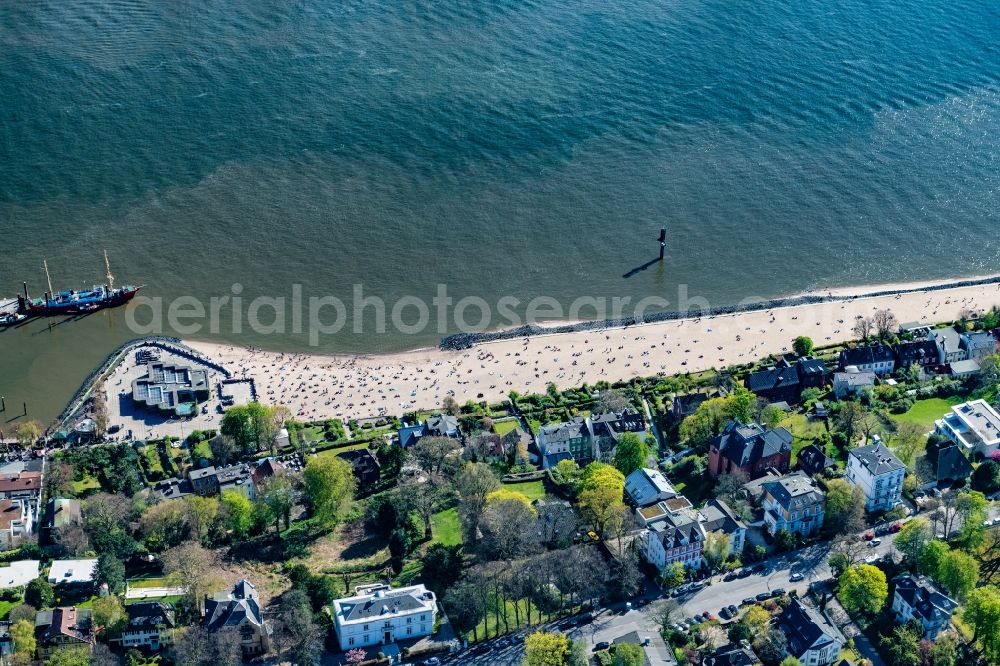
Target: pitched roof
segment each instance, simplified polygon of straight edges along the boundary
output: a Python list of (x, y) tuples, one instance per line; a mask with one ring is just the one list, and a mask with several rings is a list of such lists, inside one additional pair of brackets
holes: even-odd
[(913, 363), (924, 364), (928, 362), (937, 362), (938, 358), (938, 353), (937, 346), (933, 341), (927, 340), (921, 340), (912, 342), (904, 342), (896, 345), (895, 350), (898, 361), (901, 365), (909, 365)]
[(414, 425), (403, 425), (398, 432), (401, 447), (406, 448), (416, 443), (420, 437), (426, 436), (428, 433), (425, 422)]
[(412, 612), (433, 607), (435, 600), (433, 593), (428, 591), (424, 585), (415, 585), (410, 587), (395, 589), (378, 589), (366, 594), (334, 601), (335, 613), (343, 617), (344, 623), (361, 619), (377, 618), (389, 615)]
[(36, 615), (35, 625), (42, 642), (49, 643), (59, 637), (66, 637), (79, 642), (91, 642), (91, 621), (92, 615), (90, 609), (78, 609), (74, 607), (62, 607), (49, 611), (39, 611)]
[(257, 626), (263, 626), (263, 619), (259, 602), (259, 597), (254, 586), (244, 579), (236, 584), (231, 592), (224, 592), (216, 593), (214, 597), (205, 599), (205, 610), (204, 623), (209, 632), (225, 627), (236, 627), (248, 622)]
[(814, 609), (803, 604), (798, 599), (794, 599), (778, 617), (778, 626), (788, 639), (790, 653), (799, 659), (809, 650), (820, 649), (834, 642), (838, 643), (842, 646), (846, 642), (841, 632)]
[(722, 434), (712, 440), (711, 445), (716, 447), (722, 455), (740, 467), (755, 463), (760, 460), (784, 452), (791, 452), (792, 434), (784, 428), (768, 430), (757, 424), (744, 425), (734, 422), (729, 425)]
[(913, 616), (929, 624), (937, 624), (950, 618), (953, 612), (958, 606), (957, 602), (938, 590), (936, 586), (924, 577), (914, 577), (910, 575), (900, 575), (893, 579), (895, 586), (895, 594), (899, 595), (913, 610)]
[(837, 466), (836, 460), (829, 456), (817, 446), (811, 444), (800, 449), (797, 455), (797, 463), (800, 468), (807, 473), (811, 474), (821, 472), (828, 468)]
[(823, 502), (825, 496), (813, 480), (800, 470), (782, 477), (776, 480), (765, 483), (762, 487), (768, 493), (786, 510), (795, 510)]
[(625, 492), (636, 506), (644, 506), (657, 501), (671, 498), (677, 494), (674, 488), (659, 470), (648, 468), (640, 468), (632, 472), (625, 480)]
[(906, 468), (905, 466), (889, 449), (879, 442), (871, 445), (856, 448), (850, 451), (849, 455), (858, 459), (862, 466), (868, 470), (873, 476), (878, 476)]
[(755, 393), (766, 391), (771, 391), (781, 388), (799, 386), (801, 382), (797, 368), (789, 366), (786, 361), (772, 367), (749, 374), (746, 379), (746, 385), (749, 390)]
[(721, 531), (726, 534), (731, 534), (740, 529), (747, 529), (745, 525), (726, 503), (719, 499), (713, 499), (708, 501), (700, 511), (703, 529), (707, 532)]
[(129, 628), (133, 630), (152, 629), (162, 626), (170, 628), (175, 627), (174, 613), (170, 605), (162, 602), (140, 602), (131, 604), (125, 607)]
[(41, 474), (35, 472), (24, 472), (8, 477), (0, 478), (0, 492), (6, 493), (20, 491), (40, 491), (42, 486)]
[(968, 478), (974, 471), (971, 464), (965, 456), (958, 445), (953, 444), (943, 448), (938, 451), (936, 477), (938, 481), (950, 480), (955, 481)]
[(895, 356), (892, 349), (882, 344), (865, 346), (845, 349), (841, 352), (839, 360), (842, 367), (851, 366), (858, 366), (889, 362), (895, 360)]
[(704, 658), (703, 662), (704, 666), (755, 666), (761, 663), (759, 659), (751, 648), (732, 643), (730, 643), (715, 650), (713, 654)]

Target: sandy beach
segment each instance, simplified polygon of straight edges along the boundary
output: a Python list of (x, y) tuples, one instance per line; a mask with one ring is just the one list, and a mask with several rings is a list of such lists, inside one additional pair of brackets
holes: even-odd
[(819, 346), (851, 340), (855, 319), (881, 309), (890, 309), (900, 322), (933, 323), (957, 319), (963, 310), (982, 312), (1000, 302), (1000, 285), (991, 284), (882, 296), (864, 296), (890, 289), (924, 288), (930, 283), (839, 289), (832, 293), (851, 296), (850, 300), (637, 325), (629, 327), (535, 336), (487, 343), (459, 352), (430, 349), (382, 355), (346, 356), (282, 353), (190, 340), (185, 343), (229, 368), (236, 375), (255, 379), (261, 402), (288, 406), (299, 419), (360, 418), (437, 407), (449, 394), (462, 404), (469, 399), (499, 401), (511, 390), (521, 393), (542, 392), (551, 381), (561, 388), (602, 381), (627, 380), (636, 376), (669, 375), (749, 362), (790, 349), (793, 338), (806, 334)]

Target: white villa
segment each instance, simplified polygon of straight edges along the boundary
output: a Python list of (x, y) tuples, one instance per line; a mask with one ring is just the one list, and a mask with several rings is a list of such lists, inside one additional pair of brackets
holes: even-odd
[(846, 478), (848, 482), (861, 488), (866, 500), (865, 509), (869, 512), (889, 511), (901, 503), (903, 482), (906, 466), (886, 447), (880, 442), (870, 445), (856, 448), (850, 451), (846, 473)]
[(332, 605), (335, 632), (342, 650), (366, 646), (391, 644), (397, 641), (429, 635), (433, 632), (437, 610), (436, 596), (423, 585), (393, 589), (386, 585), (375, 585), (356, 588), (356, 596), (335, 600)]
[(954, 406), (951, 412), (935, 422), (936, 432), (956, 443), (971, 458), (987, 458), (1000, 447), (1000, 415), (986, 400), (977, 400)]

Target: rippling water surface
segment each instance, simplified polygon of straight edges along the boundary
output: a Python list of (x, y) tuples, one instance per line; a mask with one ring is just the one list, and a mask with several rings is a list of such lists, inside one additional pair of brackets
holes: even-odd
[[(245, 295), (288, 295), (294, 282), (307, 293), (350, 297), (354, 283), (390, 301), (406, 294), (429, 298), (440, 282), (455, 296), (501, 297), (660, 296), (676, 301), (679, 283), (714, 303), (841, 285), (1000, 271), (1000, 5), (990, 0), (757, 0), (591, 2), (560, 0), (392, 2), (88, 2), (0, 3), (0, 295), (14, 294), (23, 279), (42, 291), (41, 259), (48, 258), (57, 288), (91, 283), (104, 273), (99, 250), (108, 249), (119, 279), (145, 284), (149, 296), (209, 298), (241, 282)], [(0, 393), (50, 416), (110, 347), (131, 335), (119, 311), (54, 326), (40, 322), (0, 334)], [(349, 329), (320, 345), (326, 351), (383, 351), (434, 344), (438, 331), (355, 335)], [(304, 350), (306, 337), (235, 334), (225, 319), (219, 337), (239, 343)], [(622, 278), (651, 257), (660, 226), (671, 232), (667, 263)], [(52, 373), (66, 378), (53, 390)]]

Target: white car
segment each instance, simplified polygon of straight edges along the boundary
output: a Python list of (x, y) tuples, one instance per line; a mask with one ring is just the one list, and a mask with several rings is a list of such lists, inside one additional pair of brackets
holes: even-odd
[(789, 579), (791, 582), (795, 582), (803, 580), (804, 576), (803, 574), (799, 572), (795, 572), (795, 573), (790, 574)]
[(882, 542), (880, 538), (875, 538), (868, 542), (868, 547), (873, 548), (879, 546)]

